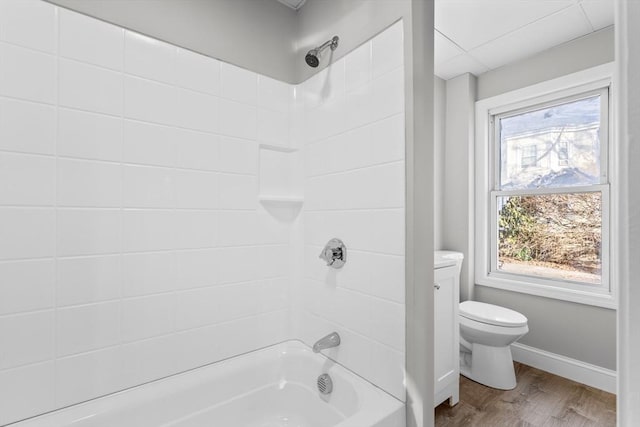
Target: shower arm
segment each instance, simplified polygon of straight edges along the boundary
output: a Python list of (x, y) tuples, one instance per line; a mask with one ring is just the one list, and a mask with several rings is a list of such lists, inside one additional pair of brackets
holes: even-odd
[(333, 38), (327, 41), (313, 50), (317, 51), (319, 53), (321, 52), (328, 47), (330, 47), (332, 51), (336, 49), (337, 48), (339, 39), (338, 36), (334, 36)]

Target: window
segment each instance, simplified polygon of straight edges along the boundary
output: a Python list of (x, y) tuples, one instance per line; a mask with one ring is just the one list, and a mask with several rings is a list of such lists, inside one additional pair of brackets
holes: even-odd
[(476, 191), (476, 282), (483, 285), (607, 306), (613, 303), (609, 277), (609, 189), (608, 166), (609, 152), (609, 81), (601, 81), (580, 87), (552, 92), (540, 97), (519, 100), (515, 92), (511, 99), (503, 95), (479, 105), (478, 118), (485, 120), (483, 140), (477, 147), (487, 154), (476, 159), (479, 185)]
[(566, 166), (568, 165), (569, 155), (568, 146), (568, 142), (564, 141), (560, 141), (557, 145), (557, 153), (558, 165), (561, 166)]
[(522, 147), (521, 167), (522, 169), (535, 166), (537, 163), (537, 145), (530, 145)]

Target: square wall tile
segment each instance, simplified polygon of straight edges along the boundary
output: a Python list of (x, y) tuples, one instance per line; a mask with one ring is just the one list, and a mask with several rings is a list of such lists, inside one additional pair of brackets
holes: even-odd
[(180, 48), (177, 48), (176, 78), (176, 85), (196, 91), (216, 95), (220, 95), (220, 61), (203, 55)]
[(222, 61), (221, 66), (221, 95), (225, 98), (246, 104), (255, 106), (257, 104), (258, 84), (258, 75), (255, 73), (228, 63)]
[(88, 16), (65, 9), (60, 7), (59, 11), (60, 19), (60, 45), (59, 50), (61, 56), (120, 71), (123, 67), (124, 43), (124, 30), (116, 26)]
[[(405, 353), (397, 351), (391, 348), (377, 344), (372, 353), (372, 364), (375, 368), (371, 373), (369, 378), (382, 388), (390, 393), (398, 399), (402, 401), (406, 401), (405, 378)], [(384, 370), (379, 368), (384, 366)]]
[(0, 315), (30, 311), (40, 310), (53, 307), (55, 302), (55, 263), (53, 259), (36, 260), (0, 263)]
[(294, 170), (296, 163), (297, 154), (273, 150), (260, 150), (260, 194), (275, 195), (282, 194), (302, 194), (301, 190), (296, 193), (294, 192), (296, 177)]
[(57, 159), (57, 198), (58, 206), (69, 207), (119, 207), (121, 203), (122, 185), (122, 167), (118, 164), (72, 159)]
[(174, 170), (175, 206), (180, 209), (215, 209), (218, 205), (218, 199), (217, 195), (219, 192), (218, 179), (218, 175), (212, 172), (183, 170)]
[(124, 296), (129, 297), (168, 292), (174, 289), (182, 283), (177, 280), (178, 273), (183, 271), (176, 269), (176, 254), (172, 252), (155, 253), (125, 254), (123, 258)]
[(57, 151), (59, 156), (112, 161), (120, 161), (122, 157), (122, 119), (110, 116), (63, 108), (58, 109), (58, 136)]
[(175, 303), (175, 298), (173, 294), (160, 294), (162, 295), (147, 296), (128, 299), (124, 300), (122, 304), (122, 340), (125, 342), (131, 342), (169, 333), (174, 329)]
[(220, 322), (222, 319), (218, 311), (220, 306), (219, 289), (209, 287), (181, 292), (176, 295), (176, 327), (177, 331), (195, 328)]
[(53, 154), (55, 148), (56, 126), (56, 109), (52, 106), (3, 98), (0, 101), (0, 149), (4, 150), (38, 154)]
[(176, 115), (176, 125), (185, 128), (195, 130), (210, 132), (216, 132), (218, 129), (218, 98), (207, 94), (200, 93), (185, 89), (176, 89), (177, 94)]
[(402, 68), (390, 72), (375, 80), (372, 85), (371, 109), (372, 115), (372, 120), (374, 121), (386, 118), (404, 111), (404, 72)]
[(59, 64), (59, 105), (81, 110), (118, 116), (122, 113), (123, 97), (123, 88), (122, 75), (116, 72), (70, 60), (60, 59)]
[(123, 206), (131, 208), (170, 208), (174, 206), (174, 194), (175, 188), (174, 177), (174, 173), (172, 169), (166, 168), (143, 166), (125, 165), (123, 177)]
[(13, 208), (0, 208), (0, 260), (53, 257), (55, 245), (55, 213), (53, 209), (35, 208), (31, 209)]
[(292, 110), (294, 101), (294, 89), (292, 85), (264, 76), (258, 74), (258, 106), (264, 108), (281, 112), (288, 113)]
[(0, 40), (49, 53), (56, 53), (57, 25), (57, 9), (54, 5), (38, 0), (5, 0), (0, 3)]
[(257, 208), (257, 198), (258, 184), (256, 176), (244, 175), (219, 174), (219, 205), (220, 209), (241, 210), (251, 210)]
[[(377, 298), (366, 297), (368, 300), (368, 308), (370, 311), (367, 335), (377, 341), (391, 347), (399, 352), (404, 352), (405, 346), (405, 335), (398, 332), (404, 330), (405, 318), (405, 309), (404, 304), (382, 300)], [(362, 295), (358, 294), (360, 298), (364, 298)]]
[(56, 407), (54, 402), (55, 390), (54, 384), (55, 374), (55, 365), (53, 361), (0, 372), (0, 421), (1, 425), (9, 424), (34, 415), (50, 411)]
[(290, 139), (289, 135), (290, 129), (290, 122), (288, 113), (279, 112), (265, 109), (258, 109), (257, 114), (257, 132), (258, 138), (261, 142), (284, 147), (290, 147)]
[[(289, 245), (271, 245), (269, 246), (261, 246), (259, 249), (259, 274), (261, 278), (269, 278), (284, 277), (288, 276), (289, 268), (289, 263), (287, 258), (282, 256), (282, 254), (289, 250)], [(318, 253), (320, 252), (321, 248), (319, 248)], [(317, 259), (317, 254), (314, 255)]]
[(176, 129), (176, 166), (182, 168), (214, 171), (221, 167), (219, 156), (219, 136), (208, 133), (186, 130), (188, 129)]
[(0, 341), (3, 347), (2, 356), (0, 360), (0, 369), (7, 369), (49, 360), (54, 357), (54, 310), (9, 316), (0, 318)]
[[(121, 348), (124, 366), (124, 375), (125, 387), (136, 385), (158, 379), (179, 372), (176, 361), (178, 356), (182, 351), (177, 338), (174, 334), (167, 336), (154, 338), (128, 344), (124, 344)], [(159, 412), (151, 417), (160, 419), (163, 414)], [(146, 421), (153, 422), (150, 417), (146, 417)]]
[(218, 257), (221, 249), (205, 249), (203, 250), (196, 250), (180, 251), (176, 253), (176, 270), (177, 274), (176, 285), (178, 289), (186, 289), (212, 286), (218, 284)]
[(288, 308), (289, 304), (289, 282), (288, 278), (279, 278), (265, 281), (260, 283), (260, 286), (257, 293), (260, 294), (258, 311), (262, 312), (271, 312)]
[(176, 224), (174, 228), (176, 235), (176, 239), (175, 244), (177, 249), (192, 249), (211, 248), (217, 246), (218, 234), (218, 213), (214, 211), (190, 210), (180, 210), (176, 212)]
[(176, 80), (176, 47), (167, 43), (127, 30), (125, 36), (124, 60), (126, 73), (170, 84), (174, 84)]
[(164, 250), (174, 249), (176, 244), (176, 216), (174, 212), (166, 210), (138, 210), (128, 209), (123, 211), (123, 250), (126, 252), (138, 252)]
[(59, 309), (57, 313), (57, 353), (58, 357), (75, 354), (110, 346), (116, 344), (120, 341), (120, 301), (115, 302), (107, 302), (82, 306)]
[(57, 302), (59, 306), (79, 305), (116, 299), (121, 296), (122, 282), (122, 260), (120, 255), (112, 255), (108, 256), (63, 258), (58, 260), (57, 277)]
[(57, 239), (57, 250), (59, 256), (72, 256), (117, 253), (121, 247), (121, 215), (119, 209), (58, 209)]
[(218, 259), (219, 271), (219, 279), (220, 283), (233, 283), (244, 282), (258, 279), (258, 273), (257, 268), (247, 268), (247, 265), (257, 265), (259, 257), (259, 247), (229, 247), (221, 251)]
[[(404, 206), (405, 198), (405, 173), (404, 162), (399, 162), (353, 170), (345, 173), (322, 176), (311, 178), (307, 183), (308, 208), (311, 210), (370, 209), (400, 208)], [(358, 193), (358, 197), (352, 196)]]
[(258, 146), (255, 142), (229, 137), (220, 137), (220, 152), (219, 171), (226, 172), (236, 173), (257, 175), (258, 171)]
[(226, 136), (246, 139), (255, 140), (257, 136), (257, 112), (256, 108), (246, 104), (242, 104), (237, 102), (220, 99), (219, 104), (219, 133)]
[(230, 321), (257, 313), (260, 301), (254, 297), (259, 289), (257, 283), (238, 284), (203, 288), (182, 292), (177, 295), (177, 328), (181, 330)]
[(176, 148), (178, 141), (178, 129), (160, 125), (129, 120), (124, 120), (124, 131), (123, 154), (124, 162), (129, 163), (143, 164), (161, 166), (174, 166), (176, 162)]
[(167, 125), (174, 125), (176, 121), (176, 105), (177, 99), (176, 90), (174, 87), (159, 83), (134, 77), (125, 76), (125, 94), (124, 113), (127, 118)]
[(49, 104), (56, 104), (56, 60), (54, 56), (11, 45), (0, 43), (0, 95)]
[(259, 211), (258, 220), (258, 244), (275, 245), (287, 244), (290, 240), (290, 226), (285, 222), (281, 221), (266, 211)]
[(345, 57), (345, 79), (346, 91), (352, 91), (363, 85), (370, 83), (372, 76), (372, 43), (369, 41), (357, 48)]
[(232, 211), (219, 213), (219, 244), (221, 247), (238, 246), (244, 246), (254, 244), (258, 241), (259, 226), (258, 221), (258, 213), (255, 211)]
[[(364, 294), (370, 295), (387, 300), (403, 304), (405, 301), (405, 262), (404, 257), (395, 255), (379, 254), (356, 251), (350, 251), (350, 267), (343, 270), (340, 279), (340, 285), (349, 289), (353, 289)], [(321, 248), (314, 248), (313, 255)]]
[(58, 359), (56, 363), (56, 383), (55, 394), (57, 407), (63, 407), (82, 401), (105, 395), (122, 389), (126, 379), (123, 375), (124, 369), (124, 361), (120, 347), (115, 347), (96, 351), (84, 354)]
[(52, 206), (55, 189), (55, 159), (51, 157), (39, 156), (26, 154), (0, 153), (0, 204), (4, 205), (21, 206), (29, 205), (42, 206)]
[(379, 77), (403, 65), (404, 59), (403, 27), (402, 22), (397, 22), (379, 35), (372, 39), (372, 66), (373, 78)]

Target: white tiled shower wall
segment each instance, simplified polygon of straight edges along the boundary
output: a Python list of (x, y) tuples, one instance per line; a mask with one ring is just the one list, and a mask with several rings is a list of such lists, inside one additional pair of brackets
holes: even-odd
[(294, 87), (37, 0), (0, 0), (0, 425), (61, 407), (287, 339), (289, 325), (288, 268), (282, 255), (289, 249), (289, 227), (272, 217), (258, 205), (259, 143), (288, 145)]
[[(328, 355), (403, 400), (404, 332), (404, 142), (402, 30), (400, 22), (303, 84), (294, 87), (37, 0), (0, 0), (0, 425), (294, 337), (310, 343), (335, 329), (342, 334), (343, 344)], [(261, 143), (302, 148), (287, 161), (305, 155), (305, 209), (295, 222), (276, 219), (257, 203), (259, 190), (278, 193), (295, 174), (285, 169), (288, 153), (258, 149)], [(316, 256), (331, 237), (343, 238), (349, 249), (347, 265), (339, 271), (326, 268)], [(270, 166), (259, 162), (275, 156), (278, 160)], [(300, 181), (288, 186), (297, 196)], [(301, 271), (290, 281), (291, 269)]]
[[(343, 344), (325, 352), (344, 365), (404, 401), (405, 323), (405, 185), (405, 151), (403, 33), (402, 23), (398, 22), (322, 72), (298, 86), (296, 102), (300, 118), (294, 126), (299, 129), (294, 133), (303, 144), (305, 157), (304, 252), (304, 278), (300, 286), (294, 287), (294, 333), (309, 344), (332, 330), (339, 331)], [(341, 238), (347, 246), (347, 263), (339, 270), (329, 268), (317, 257), (324, 245), (333, 237)]]

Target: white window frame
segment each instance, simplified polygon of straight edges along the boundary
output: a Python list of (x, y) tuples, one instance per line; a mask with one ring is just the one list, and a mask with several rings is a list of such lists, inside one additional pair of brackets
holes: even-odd
[[(616, 194), (610, 190), (614, 177), (612, 165), (615, 150), (612, 141), (613, 112), (611, 107), (613, 63), (600, 66), (479, 101), (476, 104), (475, 172), (475, 200), (473, 211), (475, 218), (475, 243), (474, 247), (475, 269), (475, 283), (479, 285), (608, 308), (617, 308), (617, 292), (611, 269), (614, 252), (610, 240), (616, 229), (611, 220), (616, 217), (611, 212)], [(566, 281), (520, 275), (497, 271), (497, 248), (497, 223), (496, 198), (505, 195), (514, 195), (515, 191), (501, 192), (496, 185), (500, 175), (495, 162), (498, 157), (499, 141), (493, 121), (496, 116), (556, 103), (579, 99), (606, 90), (608, 102), (601, 103), (602, 114), (609, 118), (601, 123), (601, 184), (587, 187), (562, 188), (563, 192), (600, 192), (602, 196), (602, 285), (589, 285)], [(523, 195), (558, 193), (558, 189), (523, 190), (518, 192)]]

